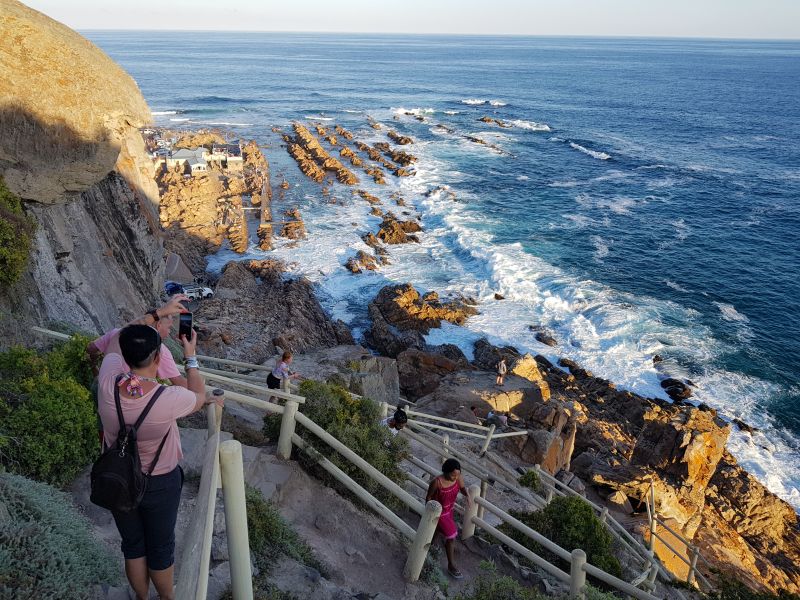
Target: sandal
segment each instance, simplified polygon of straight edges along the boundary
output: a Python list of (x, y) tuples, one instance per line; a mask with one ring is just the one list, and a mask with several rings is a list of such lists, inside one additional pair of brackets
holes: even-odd
[(458, 570), (454, 570), (448, 569), (448, 573), (455, 579), (460, 580), (458, 579), (463, 579), (464, 575)]

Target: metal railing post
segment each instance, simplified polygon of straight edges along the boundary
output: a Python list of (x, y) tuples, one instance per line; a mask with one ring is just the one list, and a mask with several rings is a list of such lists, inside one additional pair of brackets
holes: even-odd
[(692, 544), (689, 548), (689, 553), (690, 561), (689, 570), (687, 576), (687, 583), (691, 586), (694, 580), (696, 568), (699, 555), (699, 548)]
[(486, 439), (482, 447), (480, 452), (480, 456), (484, 455), (488, 449), (490, 443), (496, 429), (496, 425), (492, 424), (489, 429), (487, 433)]
[(584, 551), (580, 549), (574, 549), (571, 554), (570, 583), (570, 598), (580, 600), (584, 600), (585, 594), (586, 573), (584, 569), (586, 562), (586, 555)]
[(234, 440), (227, 440), (219, 445), (220, 467), (223, 491), (228, 551), (230, 558), (230, 567), (232, 594), (234, 600), (253, 600), (252, 576), (249, 546), (242, 452), (241, 444)]
[[(485, 500), (487, 495), (488, 489), (488, 481), (484, 479), (481, 479), (480, 486), (480, 497)], [(477, 514), (478, 518), (483, 519), (485, 511), (485, 508), (482, 506), (478, 506)]]
[(291, 456), (292, 446), (292, 437), (295, 431), (296, 423), (295, 417), (299, 406), (297, 402), (292, 400), (286, 400), (281, 424), (277, 450), (277, 456), (284, 460), (289, 460)]
[(407, 561), (404, 570), (404, 576), (408, 582), (414, 582), (418, 580), (421, 572), (438, 523), (438, 520), (441, 515), (442, 505), (436, 501), (432, 500), (426, 503), (424, 511), (422, 515), (412, 543), (410, 547)]
[(480, 508), (477, 502), (477, 497), (479, 497), (481, 493), (481, 488), (476, 484), (474, 484), (467, 489), (469, 501), (469, 505), (466, 507), (463, 520), (463, 526), (461, 538), (464, 540), (468, 539), (474, 535), (475, 527), (474, 517), (476, 517)]

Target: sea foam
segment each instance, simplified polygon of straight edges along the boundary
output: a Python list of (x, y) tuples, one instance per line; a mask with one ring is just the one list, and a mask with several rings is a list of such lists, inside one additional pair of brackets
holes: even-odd
[(592, 150), (574, 142), (569, 142), (570, 147), (599, 160), (607, 160), (611, 158), (611, 156), (604, 152)]
[(482, 105), (487, 103), (489, 101), (481, 99), (476, 99), (470, 98), (472, 99), (464, 99), (460, 101), (464, 104), (471, 105)]
[(523, 129), (535, 131), (548, 132), (552, 130), (549, 125), (532, 121), (520, 120), (518, 119), (509, 121), (510, 124), (516, 127)]

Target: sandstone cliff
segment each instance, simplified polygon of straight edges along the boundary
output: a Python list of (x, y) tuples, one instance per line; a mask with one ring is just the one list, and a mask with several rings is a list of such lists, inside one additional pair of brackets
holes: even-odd
[(163, 250), (158, 232), (158, 191), (153, 181), (152, 166), (137, 128), (151, 120), (149, 110), (133, 79), (94, 45), (70, 29), (13, 0), (0, 0), (0, 31), (5, 42), (0, 48), (0, 173), (10, 190), (24, 200), (27, 211), (38, 223), (27, 271), (10, 289), (0, 290), (0, 346), (26, 334), (29, 324), (59, 321), (92, 331), (104, 330), (141, 311), (156, 300), (163, 270)]

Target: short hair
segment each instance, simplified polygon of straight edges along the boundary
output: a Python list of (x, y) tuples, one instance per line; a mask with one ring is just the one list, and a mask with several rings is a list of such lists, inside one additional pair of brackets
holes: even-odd
[(119, 343), (123, 358), (128, 365), (132, 368), (144, 368), (151, 365), (161, 345), (161, 337), (157, 330), (147, 325), (142, 325), (137, 324), (130, 325), (122, 329), (119, 335)]
[(461, 466), (458, 460), (451, 458), (445, 461), (442, 466), (442, 471), (445, 475), (451, 473), (456, 470), (461, 470)]
[(477, 406), (473, 405), (469, 407), (471, 411), (477, 410)]
[(282, 360), (286, 360), (292, 358), (292, 352), (288, 351), (284, 351), (282, 355)]
[(393, 415), (393, 419), (396, 424), (404, 424), (408, 422), (408, 417), (406, 413), (401, 409), (397, 409)]

